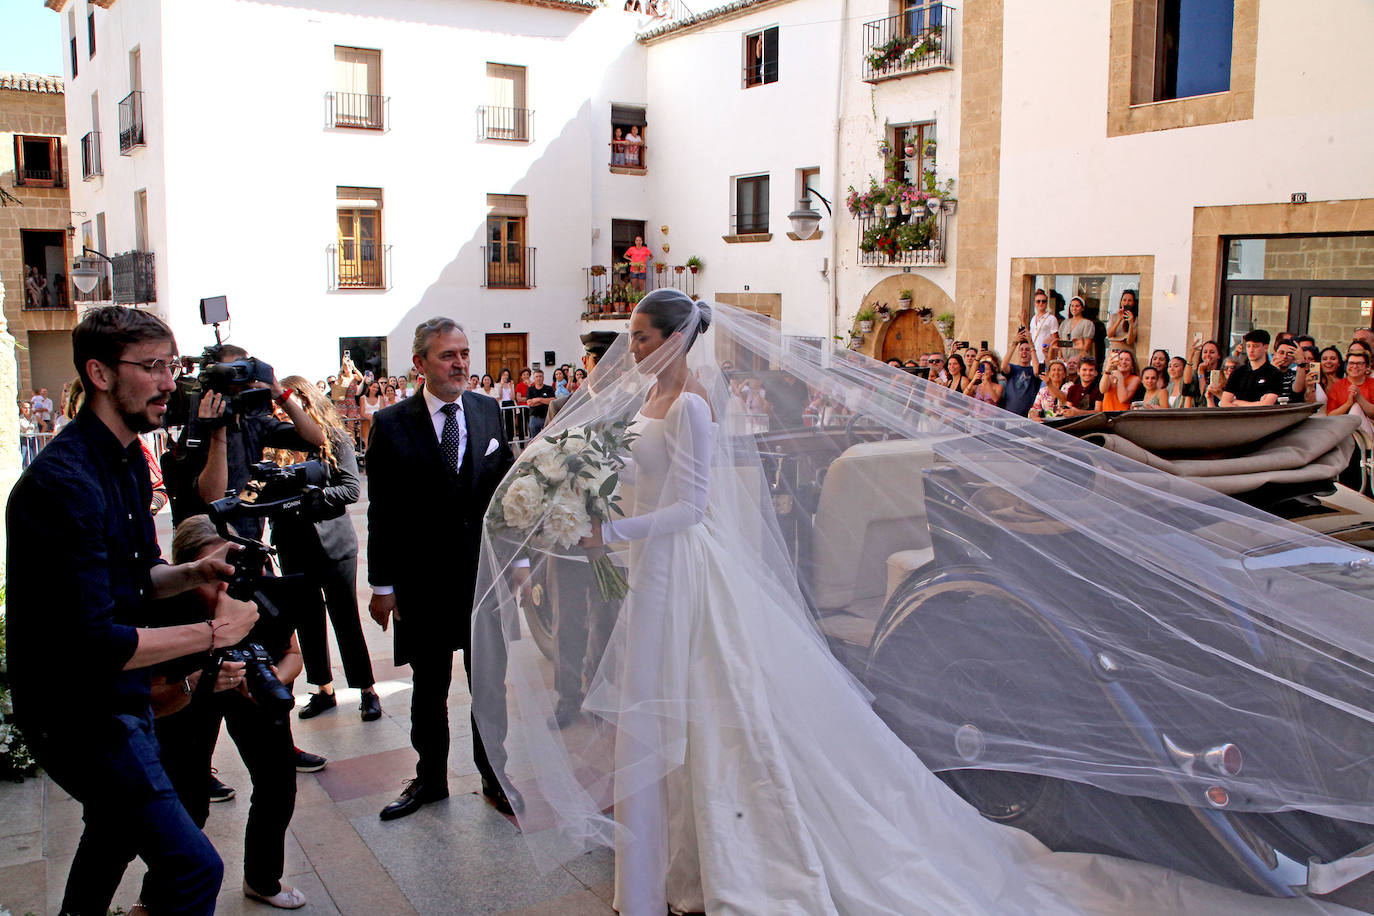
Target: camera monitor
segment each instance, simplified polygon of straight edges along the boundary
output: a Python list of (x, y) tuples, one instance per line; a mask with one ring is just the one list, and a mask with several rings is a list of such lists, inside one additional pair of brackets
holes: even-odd
[(229, 321), (229, 313), (227, 303), (227, 296), (216, 296), (200, 299), (200, 311), (202, 323), (208, 325)]

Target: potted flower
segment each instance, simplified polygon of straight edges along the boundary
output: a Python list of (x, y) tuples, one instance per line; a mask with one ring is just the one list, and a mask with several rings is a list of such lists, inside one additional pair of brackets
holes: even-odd
[(668, 265), (664, 262), (659, 261), (655, 263), (655, 271), (659, 274), (663, 274), (667, 269)]
[(618, 276), (622, 275), (627, 271), (629, 266), (628, 262), (615, 262), (613, 266), (614, 273)]
[(625, 287), (617, 285), (612, 290), (613, 311), (619, 313), (627, 311), (626, 305), (627, 301), (626, 296), (627, 291)]
[(907, 141), (904, 147), (904, 154), (908, 159), (916, 157), (916, 146), (914, 142)]
[(927, 138), (925, 144), (924, 157), (930, 159), (934, 159), (936, 155), (937, 145), (935, 138)]
[(606, 272), (606, 266), (597, 264), (599, 265), (593, 265), (590, 269), (591, 276), (603, 276)]
[(888, 320), (891, 316), (891, 308), (885, 303), (879, 303), (876, 307), (877, 317), (882, 320)]
[(870, 333), (873, 329), (876, 311), (873, 307), (867, 306), (860, 308), (856, 316), (860, 332), (865, 334)]
[(954, 331), (954, 314), (946, 312), (937, 316), (935, 320), (943, 338), (948, 339), (953, 339)]
[(913, 298), (913, 293), (911, 289), (901, 289), (898, 294), (899, 309), (910, 309)]
[(675, 273), (679, 275), (685, 273), (686, 269), (687, 269), (685, 265), (675, 265), (674, 268)]
[(702, 260), (696, 255), (690, 257), (686, 260), (685, 265), (693, 274), (696, 274), (703, 265)]

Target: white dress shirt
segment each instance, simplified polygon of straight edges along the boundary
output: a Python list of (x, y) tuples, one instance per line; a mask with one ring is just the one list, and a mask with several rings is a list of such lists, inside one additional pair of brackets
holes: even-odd
[[(427, 408), (430, 414), (437, 441), (442, 443), (442, 432), (447, 418), (441, 409), (448, 403), (435, 396), (427, 387), (422, 389)], [(460, 469), (466, 448), (468, 433), (461, 395), (453, 402), (459, 406), (455, 415), (459, 428), (459, 463), (455, 471)]]

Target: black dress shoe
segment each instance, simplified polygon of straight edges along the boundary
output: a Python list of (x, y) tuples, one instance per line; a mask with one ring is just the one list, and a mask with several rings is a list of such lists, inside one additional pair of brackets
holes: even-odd
[(363, 691), (361, 697), (360, 708), (362, 721), (375, 721), (381, 717), (382, 711), (379, 698), (375, 692)]
[(512, 788), (508, 792), (502, 788), (501, 784), (484, 778), (482, 782), (482, 794), (487, 797), (496, 809), (501, 813), (508, 816), (513, 816), (524, 811), (524, 805), (523, 798), (518, 791)]
[(300, 719), (307, 720), (337, 706), (337, 697), (332, 693), (325, 693), (321, 691), (310, 695), (309, 700), (300, 710), (298, 714)]
[(577, 719), (580, 713), (581, 703), (567, 698), (561, 698), (557, 704), (553, 715), (549, 721), (549, 728), (554, 729), (565, 729)]
[(449, 796), (447, 786), (437, 787), (427, 786), (418, 778), (406, 781), (403, 791), (397, 799), (382, 809), (379, 816), (381, 820), (397, 819), (411, 814), (427, 803), (441, 800)]

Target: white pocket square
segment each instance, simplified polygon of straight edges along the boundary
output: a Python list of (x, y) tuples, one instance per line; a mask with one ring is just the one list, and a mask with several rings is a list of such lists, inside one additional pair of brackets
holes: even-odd
[(492, 438), (484, 454), (484, 457), (490, 455), (497, 450), (499, 443), (496, 438)]

